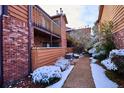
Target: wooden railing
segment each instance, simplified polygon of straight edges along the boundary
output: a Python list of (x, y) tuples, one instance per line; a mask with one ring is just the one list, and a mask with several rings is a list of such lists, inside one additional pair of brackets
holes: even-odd
[(51, 19), (49, 15), (44, 12), (41, 8), (37, 6), (33, 6), (32, 20), (34, 26), (41, 28), (46, 29), (46, 31), (48, 31), (60, 36), (61, 36), (61, 30), (60, 26)]
[(32, 68), (33, 70), (39, 67), (46, 65), (50, 65), (54, 63), (55, 63), (56, 60), (60, 57), (65, 55), (66, 51), (66, 49), (64, 48), (59, 47), (57, 48), (47, 48), (37, 47), (33, 47), (32, 50)]
[(53, 23), (53, 33), (59, 35), (61, 35), (61, 30), (59, 25)]

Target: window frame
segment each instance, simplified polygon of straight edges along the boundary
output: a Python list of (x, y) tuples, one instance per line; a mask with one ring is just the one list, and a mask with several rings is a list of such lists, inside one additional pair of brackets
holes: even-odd
[(2, 14), (2, 5), (0, 5), (0, 17)]

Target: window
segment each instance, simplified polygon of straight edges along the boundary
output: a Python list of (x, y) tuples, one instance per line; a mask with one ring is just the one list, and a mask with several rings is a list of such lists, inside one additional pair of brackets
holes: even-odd
[(0, 17), (2, 14), (2, 5), (0, 5)]

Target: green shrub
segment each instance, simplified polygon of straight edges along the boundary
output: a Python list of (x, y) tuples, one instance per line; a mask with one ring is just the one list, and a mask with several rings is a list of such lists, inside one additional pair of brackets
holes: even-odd
[(106, 70), (105, 73), (107, 77), (111, 80), (115, 82), (119, 82), (119, 80), (121, 77), (114, 71)]
[(124, 76), (124, 56), (119, 56), (115, 55), (112, 59), (112, 61), (117, 67), (118, 68), (117, 73), (122, 74), (120, 75)]
[(36, 82), (33, 84), (37, 84), (35, 85), (46, 87), (55, 83), (59, 81), (61, 79), (59, 78), (55, 77), (57, 78), (49, 78), (49, 82), (45, 82), (41, 80), (40, 82)]
[(109, 41), (104, 44), (103, 45), (104, 50), (106, 55), (109, 56), (109, 52), (114, 49), (115, 49), (115, 46), (113, 42)]
[(101, 54), (94, 57), (94, 58), (99, 60), (100, 61), (101, 61), (107, 58), (108, 57), (104, 54)]

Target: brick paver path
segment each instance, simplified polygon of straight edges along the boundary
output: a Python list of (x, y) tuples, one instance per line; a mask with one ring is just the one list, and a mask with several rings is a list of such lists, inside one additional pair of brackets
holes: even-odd
[(74, 68), (65, 82), (65, 85), (64, 83), (63, 88), (94, 88), (95, 86), (92, 76), (91, 71), (89, 59), (88, 57), (81, 57), (77, 63), (76, 64)]

